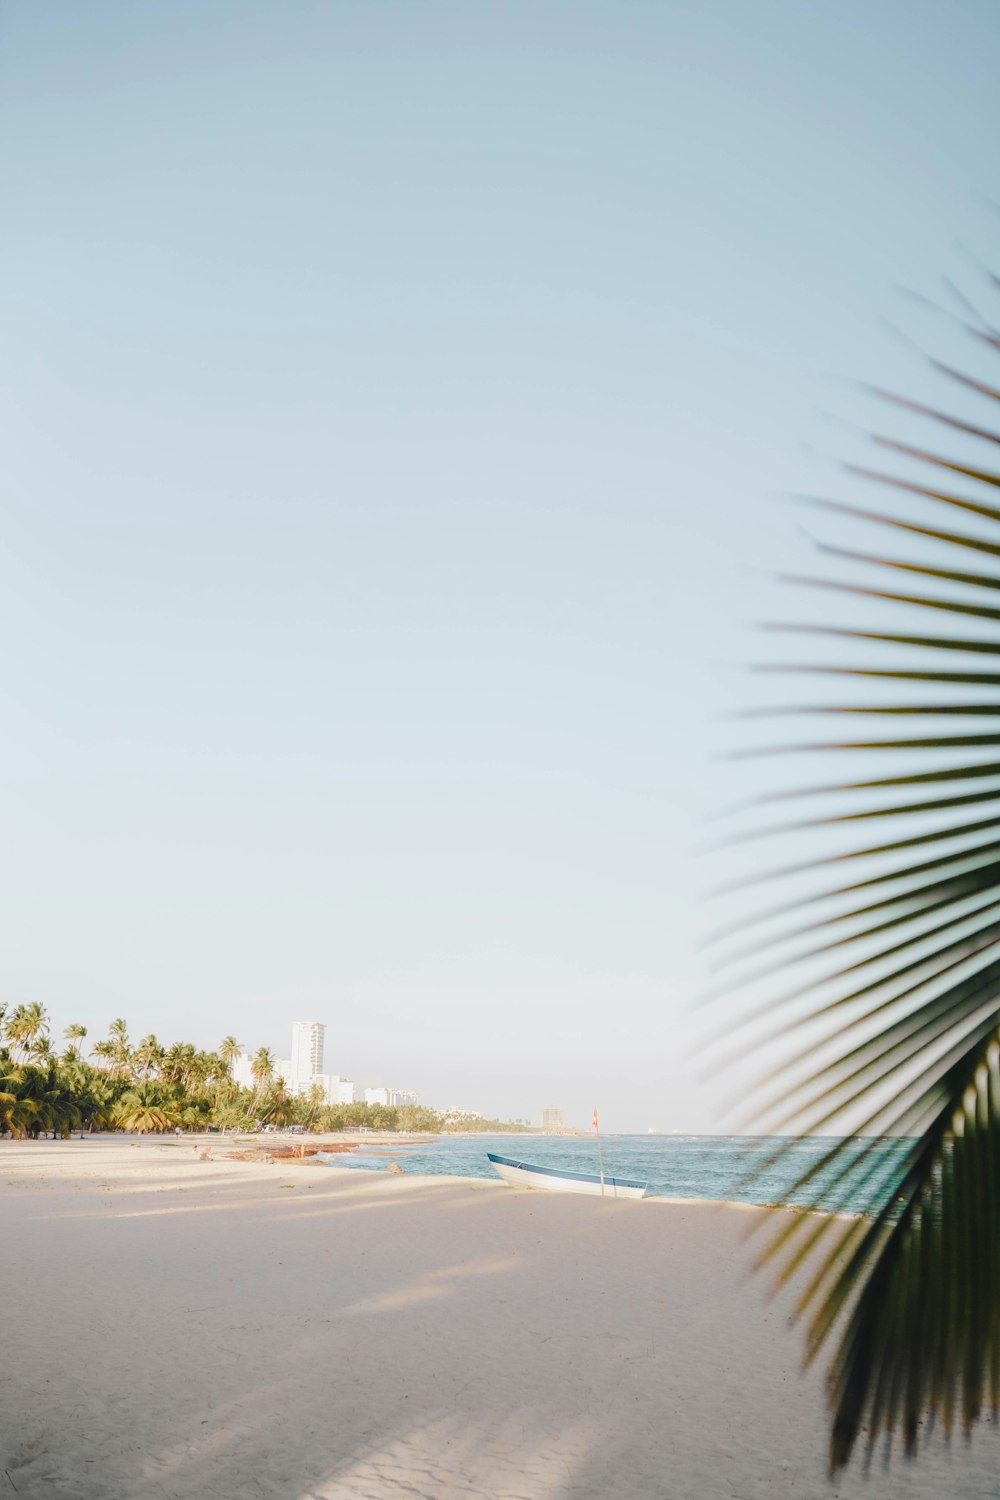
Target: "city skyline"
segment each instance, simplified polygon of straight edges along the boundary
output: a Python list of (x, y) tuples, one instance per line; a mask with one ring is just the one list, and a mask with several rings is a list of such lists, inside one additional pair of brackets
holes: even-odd
[[(360, 1102), (396, 1107), (420, 1103), (415, 1091), (382, 1084), (356, 1084), (349, 1075), (326, 1073), (325, 1068), (326, 1042), (326, 1022), (300, 1020), (292, 1023), (289, 1058), (275, 1057), (274, 1069), (290, 1093), (299, 1096), (308, 1095), (317, 1085), (321, 1089), (323, 1102), (330, 1105)], [(243, 1086), (253, 1086), (253, 1051), (242, 1047), (233, 1066), (233, 1078)]]
[[(327, 1025), (324, 1021), (292, 1021), (290, 1054), (289, 1058), (275, 1057), (275, 1071), (292, 1094), (307, 1095), (317, 1083), (323, 1089), (323, 1102), (332, 1105), (358, 1102), (389, 1107), (428, 1105), (446, 1116), (476, 1118), (520, 1118), (512, 1114), (488, 1111), (422, 1099), (417, 1090), (379, 1083), (356, 1083), (351, 1076), (324, 1072)], [(567, 1125), (561, 1108), (541, 1105), (529, 1119), (529, 1123), (537, 1123), (540, 1128), (565, 1129)], [(232, 1069), (234, 1080), (244, 1086), (253, 1086), (253, 1051), (242, 1047)]]

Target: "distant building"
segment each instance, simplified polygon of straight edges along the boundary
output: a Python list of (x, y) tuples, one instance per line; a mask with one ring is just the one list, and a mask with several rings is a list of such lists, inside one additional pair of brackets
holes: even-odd
[[(292, 1024), (291, 1057), (275, 1061), (275, 1078), (280, 1080), (291, 1095), (307, 1099), (318, 1084), (324, 1104), (336, 1106), (355, 1103), (359, 1096), (351, 1078), (324, 1073), (326, 1027), (324, 1023), (297, 1021)], [(416, 1102), (416, 1094), (382, 1087), (365, 1091), (365, 1101), (369, 1103), (394, 1104), (411, 1104)], [(252, 1055), (241, 1051), (232, 1066), (232, 1076), (235, 1082), (245, 1088), (257, 1088), (252, 1071)]]
[(350, 1104), (355, 1102), (355, 1087), (352, 1080), (338, 1075), (327, 1075), (328, 1081), (328, 1101), (331, 1105), (340, 1104)]
[(364, 1102), (369, 1105), (381, 1105), (389, 1107), (399, 1107), (416, 1105), (417, 1097), (416, 1092), (380, 1086), (364, 1090)]
[(250, 1054), (241, 1050), (232, 1064), (231, 1069), (232, 1078), (239, 1087), (252, 1088), (255, 1083), (252, 1073), (252, 1060)]
[(324, 1103), (328, 1105), (350, 1104), (354, 1102), (354, 1086), (352, 1080), (336, 1075), (318, 1074), (298, 1089), (301, 1094), (308, 1094), (315, 1085), (322, 1087)]
[(305, 1082), (309, 1087), (316, 1076), (324, 1072), (325, 1025), (318, 1022), (294, 1022), (292, 1030), (292, 1049), (290, 1063), (291, 1076), (289, 1083), (295, 1092), (300, 1092), (299, 1085)]
[[(244, 1088), (256, 1089), (259, 1084), (253, 1073), (253, 1056), (241, 1050), (231, 1066), (231, 1076), (237, 1085)], [(283, 1081), (288, 1087), (291, 1078), (290, 1065), (288, 1061), (276, 1060), (274, 1066), (274, 1078)]]
[(540, 1121), (540, 1129), (545, 1130), (560, 1130), (566, 1128), (562, 1110), (555, 1107), (546, 1107), (541, 1110)]
[[(316, 1023), (309, 1024), (297, 1023), (293, 1029), (293, 1053), (291, 1059), (276, 1059), (274, 1065), (274, 1079), (283, 1083), (288, 1092), (302, 1096), (308, 1095), (314, 1082), (324, 1080), (320, 1070), (312, 1070), (311, 1063), (314, 1056), (322, 1060), (324, 1027)], [(241, 1050), (232, 1065), (231, 1072), (234, 1082), (244, 1088), (257, 1088), (257, 1081), (253, 1075), (253, 1056)]]

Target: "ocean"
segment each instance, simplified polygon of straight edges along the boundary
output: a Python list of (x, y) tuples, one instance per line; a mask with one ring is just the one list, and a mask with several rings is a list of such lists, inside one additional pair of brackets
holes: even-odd
[[(739, 1201), (752, 1204), (795, 1203), (840, 1212), (866, 1212), (881, 1197), (909, 1142), (894, 1138), (875, 1142), (864, 1174), (858, 1163), (862, 1143), (850, 1142), (837, 1166), (820, 1171), (806, 1189), (796, 1191), (794, 1185), (838, 1142), (829, 1137), (603, 1136), (604, 1173), (648, 1181), (648, 1196)], [(482, 1178), (495, 1177), (486, 1155), (487, 1151), (539, 1165), (597, 1172), (597, 1153), (593, 1138), (549, 1136), (500, 1135), (475, 1137), (442, 1137), (431, 1143), (392, 1145), (342, 1156), (332, 1169), (385, 1169), (395, 1160), (406, 1173)]]

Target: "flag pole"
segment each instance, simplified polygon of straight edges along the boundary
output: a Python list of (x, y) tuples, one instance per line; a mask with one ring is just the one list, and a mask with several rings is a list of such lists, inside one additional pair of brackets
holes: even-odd
[(595, 1104), (593, 1116), (593, 1126), (595, 1131), (597, 1147), (600, 1181), (601, 1183), (601, 1195), (604, 1196), (605, 1188), (602, 1151), (600, 1135), (598, 1111)]

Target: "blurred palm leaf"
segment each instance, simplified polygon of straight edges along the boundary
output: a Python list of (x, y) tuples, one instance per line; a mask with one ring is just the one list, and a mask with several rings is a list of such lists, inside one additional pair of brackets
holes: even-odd
[[(839, 641), (857, 656), (769, 664), (772, 674), (807, 673), (850, 694), (816, 705), (756, 710), (755, 719), (796, 711), (837, 723), (886, 723), (893, 728), (763, 749), (863, 758), (867, 770), (798, 790), (781, 787), (759, 800), (772, 805), (816, 794), (835, 801), (834, 811), (764, 829), (769, 833), (830, 828), (857, 838), (834, 854), (750, 876), (748, 887), (776, 876), (802, 883), (833, 869), (840, 878), (803, 888), (729, 930), (743, 945), (719, 961), (742, 965), (731, 987), (766, 984), (792, 965), (803, 976), (762, 1008), (755, 1020), (774, 1019), (770, 1037), (794, 1043), (792, 1054), (766, 1086), (759, 1120), (771, 1134), (841, 1132), (789, 1189), (804, 1211), (784, 1213), (765, 1253), (798, 1288), (797, 1315), (807, 1320), (809, 1358), (833, 1338), (831, 1465), (844, 1465), (858, 1437), (900, 1431), (911, 1452), (926, 1414), (949, 1430), (1000, 1406), (1000, 723), (1000, 504), (1000, 472), (920, 444), (876, 436), (875, 443), (907, 473), (855, 464), (851, 476), (891, 496), (889, 509), (812, 498), (807, 504), (894, 538), (890, 550), (821, 546), (826, 558), (866, 570), (859, 577), (794, 577), (788, 581), (897, 615), (902, 624), (812, 623), (768, 627), (834, 649)], [(959, 443), (1000, 444), (1000, 428), (877, 390), (910, 421), (934, 422)], [(979, 404), (1000, 402), (1000, 389), (935, 360), (936, 370)], [(1000, 351), (1000, 337), (986, 325), (966, 327), (981, 346)], [(849, 1218), (807, 1212), (812, 1207), (856, 1212)], [(786, 1149), (780, 1145), (756, 1169), (772, 1167)], [(892, 820), (893, 837), (870, 834)]]

